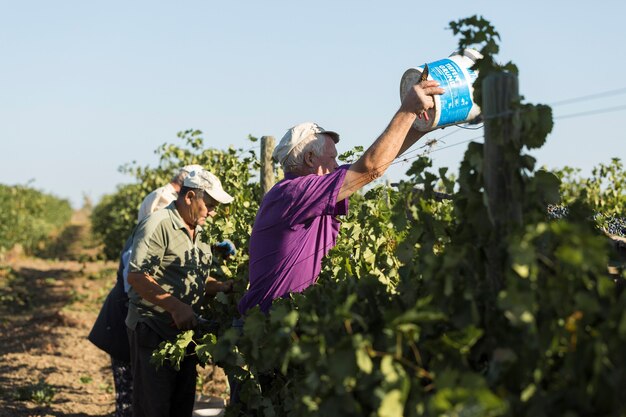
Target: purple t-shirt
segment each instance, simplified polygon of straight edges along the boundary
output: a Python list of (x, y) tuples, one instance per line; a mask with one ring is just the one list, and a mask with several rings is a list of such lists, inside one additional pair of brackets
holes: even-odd
[(337, 196), (343, 183), (349, 165), (343, 165), (334, 172), (326, 175), (312, 175), (296, 177), (292, 174), (286, 174), (285, 179), (276, 184), (264, 197), (256, 217), (249, 244), (250, 258), (249, 278), (250, 286), (237, 307), (242, 314), (256, 305), (260, 305), (262, 311), (267, 312), (273, 300), (292, 292), (301, 292), (315, 282), (320, 272), (322, 259), (335, 244), (341, 223), (335, 216), (347, 214), (348, 208), (348, 199), (337, 202)]

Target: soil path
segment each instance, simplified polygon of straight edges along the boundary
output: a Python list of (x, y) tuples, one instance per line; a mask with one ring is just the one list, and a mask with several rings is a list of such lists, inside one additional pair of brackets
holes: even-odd
[(5, 264), (0, 273), (0, 416), (110, 416), (114, 410), (114, 392), (108, 355), (93, 346), (86, 338), (104, 298), (114, 282), (115, 264), (100, 262), (83, 263), (72, 261), (48, 261), (39, 259), (25, 258)]

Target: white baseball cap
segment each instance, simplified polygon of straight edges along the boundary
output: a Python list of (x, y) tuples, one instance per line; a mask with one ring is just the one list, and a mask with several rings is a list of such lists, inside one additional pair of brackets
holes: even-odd
[(322, 133), (329, 135), (335, 143), (339, 143), (339, 134), (335, 132), (325, 130), (315, 123), (311, 122), (306, 122), (297, 125), (289, 129), (275, 149), (272, 156), (276, 161), (282, 164), (290, 153), (298, 144), (312, 136)]
[(223, 190), (220, 180), (210, 172), (203, 169), (191, 171), (184, 181), (184, 186), (192, 188), (201, 189), (208, 193), (215, 200), (222, 204), (228, 204), (232, 202), (234, 198)]

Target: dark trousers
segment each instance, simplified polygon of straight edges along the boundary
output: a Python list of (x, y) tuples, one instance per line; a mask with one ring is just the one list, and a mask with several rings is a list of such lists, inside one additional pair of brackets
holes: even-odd
[(121, 361), (111, 357), (113, 376), (116, 394), (115, 393), (116, 406), (115, 417), (132, 417), (132, 374), (130, 362)]
[[(230, 395), (230, 404), (240, 404), (240, 393), (241, 387), (239, 382), (237, 378), (231, 372), (227, 373), (227, 377), (229, 385)], [(245, 323), (244, 319), (240, 318), (234, 318), (232, 321), (232, 326), (237, 332), (240, 338), (243, 334), (243, 328)]]
[(187, 357), (182, 361), (179, 372), (166, 363), (158, 369), (150, 361), (151, 354), (163, 339), (147, 325), (139, 322), (135, 330), (128, 329), (131, 357), (131, 366), (133, 377), (133, 417), (181, 417), (192, 416), (195, 394), (197, 372), (196, 367), (197, 361), (196, 356)]

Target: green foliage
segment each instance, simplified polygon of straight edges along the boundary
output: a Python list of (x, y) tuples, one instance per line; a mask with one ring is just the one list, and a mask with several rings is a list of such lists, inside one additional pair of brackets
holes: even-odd
[(609, 164), (600, 164), (592, 169), (590, 178), (583, 178), (580, 174), (580, 169), (565, 167), (555, 172), (562, 180), (560, 190), (563, 204), (569, 205), (577, 201), (582, 201), (594, 210), (607, 215), (623, 216), (626, 211), (626, 171), (621, 160), (614, 157)]
[(56, 393), (56, 391), (54, 387), (50, 385), (42, 379), (41, 379), (36, 383), (17, 388), (16, 392), (14, 394), (14, 398), (19, 401), (31, 401), (40, 405), (46, 405), (51, 403)]
[(620, 159), (614, 157), (609, 164), (600, 164), (592, 169), (590, 178), (581, 177), (581, 170), (567, 166), (554, 172), (561, 178), (561, 204), (567, 206), (581, 202), (595, 211), (593, 217), (598, 227), (608, 233), (622, 235), (616, 229), (616, 224), (619, 219), (623, 225), (626, 209), (626, 172)]
[(180, 365), (185, 356), (187, 347), (192, 341), (194, 332), (190, 330), (189, 331), (181, 332), (178, 336), (175, 342), (171, 343), (162, 342), (157, 349), (153, 353), (151, 359), (151, 363), (155, 364), (158, 367), (163, 366), (164, 363), (167, 363), (175, 369), (180, 371)]
[(349, 150), (337, 156), (338, 160), (344, 163), (352, 163), (354, 162), (362, 155), (364, 151), (363, 146), (357, 146), (351, 150)]
[(482, 83), (486, 75), (500, 71), (510, 72), (517, 74), (519, 69), (511, 62), (504, 64), (500, 64), (495, 61), (495, 56), (499, 51), (498, 41), (500, 40), (500, 36), (493, 25), (481, 16), (475, 15), (470, 17), (450, 22), (450, 27), (454, 35), (461, 35), (459, 39), (458, 46), (459, 50), (462, 51), (471, 47), (480, 47), (480, 51), (483, 57), (471, 68), (480, 72), (481, 76), (474, 82), (474, 102), (480, 106), (482, 105)]
[(7, 268), (0, 269), (0, 310), (4, 315), (7, 312), (14, 313), (26, 311), (32, 306), (32, 299), (29, 285), (27, 281), (23, 276), (18, 274), (11, 268)]
[(259, 165), (255, 152), (231, 148), (226, 151), (211, 149), (204, 149), (204, 141), (201, 130), (189, 130), (177, 133), (179, 140), (183, 142), (182, 146), (171, 144), (163, 144), (155, 152), (159, 157), (159, 163), (157, 167), (142, 166), (132, 163), (121, 166), (121, 171), (135, 178), (135, 183), (120, 186), (114, 194), (104, 196), (92, 211), (91, 218), (95, 234), (103, 241), (106, 258), (116, 260), (126, 240), (130, 235), (136, 223), (138, 209), (144, 197), (155, 189), (168, 183), (181, 167), (191, 164), (201, 165), (219, 177), (225, 190), (235, 196), (235, 201), (227, 207), (220, 207), (219, 217), (210, 228), (213, 238), (218, 240), (233, 235), (235, 244), (241, 244), (238, 233), (249, 234), (251, 223), (244, 224), (239, 219), (249, 219), (258, 207), (260, 189), (257, 183), (250, 183), (254, 173), (258, 171)]
[(87, 375), (86, 376), (82, 376), (79, 378), (81, 383), (84, 384), (88, 384), (92, 382), (93, 380), (93, 378), (91, 376)]
[(0, 252), (10, 249), (17, 244), (21, 245), (27, 253), (32, 253), (39, 249), (43, 249), (49, 239), (69, 223), (72, 213), (72, 209), (68, 201), (23, 185), (9, 186), (0, 184)]

